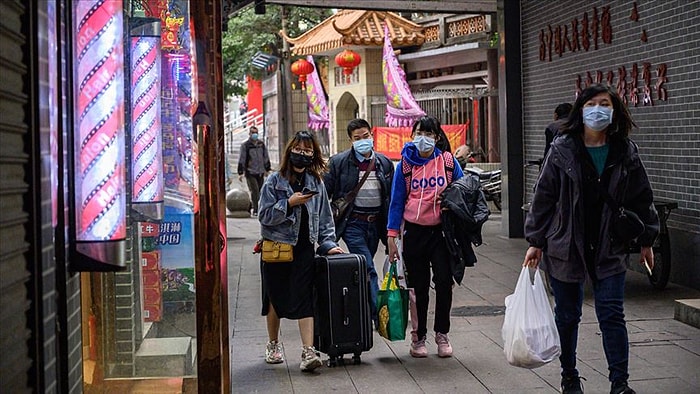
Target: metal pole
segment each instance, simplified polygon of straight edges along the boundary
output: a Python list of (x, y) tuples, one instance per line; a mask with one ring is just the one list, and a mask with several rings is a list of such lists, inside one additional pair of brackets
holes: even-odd
[[(282, 94), (282, 120), (280, 123), (283, 128), (280, 132), (280, 144), (279, 151), (283, 152), (287, 142), (291, 139), (295, 132), (294, 128), (292, 104), (292, 97), (291, 86), (292, 82), (290, 69), (291, 63), (291, 57), (289, 43), (283, 39), (283, 43), (281, 77), (281, 85), (280, 90)], [(282, 31), (286, 36), (287, 26), (288, 7), (282, 5)]]

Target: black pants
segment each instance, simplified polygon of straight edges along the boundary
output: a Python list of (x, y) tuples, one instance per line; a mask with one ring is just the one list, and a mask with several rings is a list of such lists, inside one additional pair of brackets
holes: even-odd
[(450, 257), (441, 229), (441, 225), (431, 226), (424, 226), (405, 222), (403, 238), (403, 255), (406, 271), (407, 286), (414, 288), (416, 299), (416, 305), (418, 317), (418, 325), (417, 334), (419, 339), (427, 334), (427, 317), (432, 266), (432, 280), (435, 285), (436, 293), (434, 331), (446, 334), (450, 331), (450, 318), (452, 299), (452, 290), (453, 282), (451, 270)]
[(245, 177), (246, 179), (247, 185), (250, 191), (252, 203), (253, 210), (254, 214), (258, 212), (258, 204), (260, 196), (260, 192), (264, 179), (264, 175), (260, 174), (250, 174), (246, 173)]

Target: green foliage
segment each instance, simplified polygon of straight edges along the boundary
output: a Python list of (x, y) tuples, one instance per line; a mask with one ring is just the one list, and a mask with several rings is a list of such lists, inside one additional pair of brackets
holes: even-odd
[[(241, 10), (229, 19), (227, 31), (223, 32), (222, 39), (222, 55), (224, 78), (224, 94), (226, 98), (232, 95), (243, 96), (246, 92), (245, 76), (249, 75), (256, 79), (264, 77), (264, 70), (253, 67), (251, 61), (254, 55), (259, 51), (281, 57), (283, 45), (283, 39), (279, 33), (282, 28), (282, 7), (275, 5), (267, 5), (265, 15), (256, 15), (252, 7), (247, 7)], [(288, 7), (287, 28), (287, 35), (291, 37), (297, 37), (312, 28), (332, 14), (331, 10), (294, 7)]]

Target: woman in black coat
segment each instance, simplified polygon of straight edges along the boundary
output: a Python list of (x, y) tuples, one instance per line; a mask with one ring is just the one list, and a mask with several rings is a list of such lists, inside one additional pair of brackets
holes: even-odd
[(652, 246), (659, 229), (659, 219), (654, 207), (651, 187), (635, 143), (628, 138), (634, 124), (627, 109), (615, 91), (607, 85), (595, 84), (585, 89), (578, 97), (568, 119), (562, 126), (562, 136), (554, 140), (537, 182), (532, 204), (526, 220), (525, 235), (530, 245), (525, 256), (523, 265), (536, 268), (540, 263), (549, 276), (555, 300), (555, 318), (561, 340), (562, 353), (560, 357), (563, 393), (582, 393), (579, 375), (576, 366), (576, 350), (579, 324), (582, 312), (583, 286), (586, 276), (591, 280), (595, 301), (595, 308), (603, 340), (603, 344), (608, 364), (611, 393), (635, 393), (628, 385), (628, 338), (623, 307), (625, 275), (629, 258), (626, 234), (614, 234), (613, 222), (616, 211), (611, 205), (616, 203), (635, 212), (644, 224), (644, 232), (637, 236), (637, 243), (641, 246), (640, 263), (647, 262), (652, 268), (654, 259)]

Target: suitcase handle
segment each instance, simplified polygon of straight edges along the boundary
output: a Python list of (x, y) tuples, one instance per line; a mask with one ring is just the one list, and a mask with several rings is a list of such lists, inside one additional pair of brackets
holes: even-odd
[(348, 305), (349, 299), (348, 294), (349, 292), (347, 287), (343, 287), (342, 291), (343, 297), (343, 324), (346, 326), (350, 325), (349, 324), (349, 320), (350, 320), (348, 312)]

